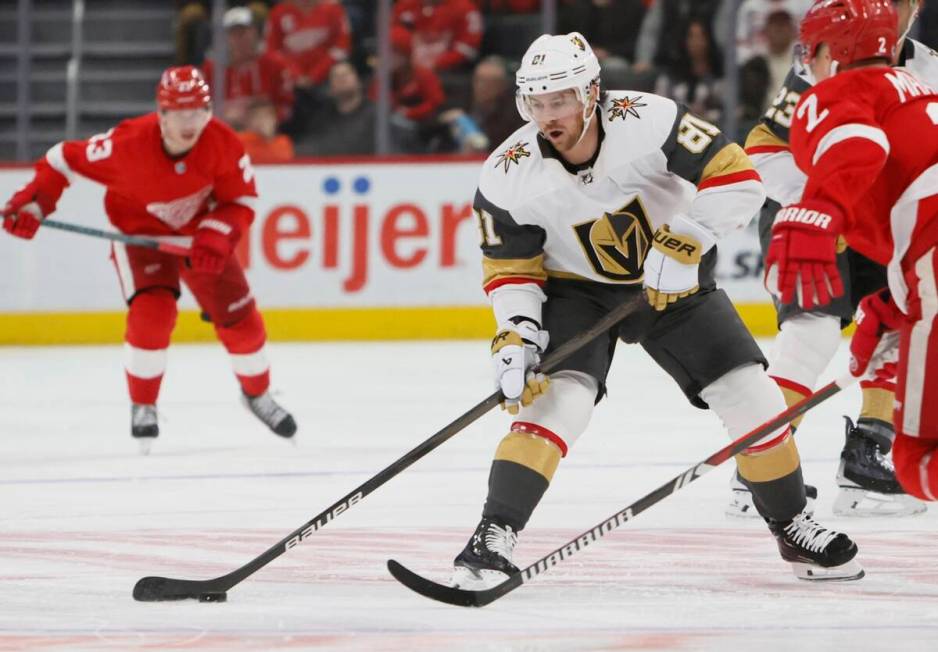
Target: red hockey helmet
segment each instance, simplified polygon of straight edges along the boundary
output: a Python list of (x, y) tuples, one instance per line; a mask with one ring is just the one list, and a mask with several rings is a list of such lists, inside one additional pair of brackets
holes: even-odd
[(202, 73), (199, 69), (193, 66), (181, 66), (179, 67), (171, 67), (165, 70), (157, 87), (157, 103), (160, 109), (166, 110), (200, 108), (207, 108), (211, 101), (211, 94), (209, 86)]
[(816, 0), (801, 21), (800, 38), (807, 57), (814, 57), (821, 43), (828, 44), (832, 58), (842, 66), (858, 61), (882, 57), (892, 60), (898, 40), (898, 17), (891, 0)]

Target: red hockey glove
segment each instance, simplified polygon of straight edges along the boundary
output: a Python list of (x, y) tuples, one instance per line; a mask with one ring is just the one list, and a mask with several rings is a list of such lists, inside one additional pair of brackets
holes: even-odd
[(856, 330), (851, 340), (850, 347), (851, 356), (850, 363), (850, 373), (857, 377), (864, 374), (881, 339), (887, 331), (899, 329), (904, 320), (904, 316), (892, 299), (887, 288), (876, 293), (868, 295), (861, 300), (857, 309), (855, 318)]
[(36, 233), (44, 216), (43, 211), (37, 202), (37, 187), (35, 181), (32, 181), (14, 194), (6, 204), (3, 210), (3, 228), (13, 236), (26, 239), (32, 239)]
[[(781, 302), (788, 304), (796, 300), (805, 310), (830, 303), (832, 297), (843, 295), (844, 289), (836, 264), (837, 239), (843, 227), (843, 217), (837, 206), (824, 202), (810, 200), (782, 208), (776, 215), (766, 259), (766, 287), (774, 294), (779, 294)], [(777, 289), (770, 286), (777, 272)]]
[(226, 261), (233, 251), (240, 234), (239, 228), (226, 221), (209, 214), (200, 223), (192, 242), (191, 253), (189, 257), (192, 269), (197, 272), (212, 274), (220, 274), (224, 268)]

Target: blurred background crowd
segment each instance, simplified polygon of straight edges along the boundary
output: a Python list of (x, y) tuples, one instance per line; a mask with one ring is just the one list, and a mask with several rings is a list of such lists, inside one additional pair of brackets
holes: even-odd
[[(811, 0), (551, 0), (542, 4), (541, 0), (392, 0), (389, 5), (378, 0), (177, 0), (162, 28), (176, 63), (200, 66), (220, 92), (216, 113), (239, 132), (256, 162), (289, 161), (296, 157), (348, 155), (478, 153), (494, 148), (522, 123), (514, 108), (514, 71), (527, 45), (547, 28), (555, 32), (579, 31), (585, 35), (601, 60), (604, 88), (661, 93), (684, 103), (704, 118), (729, 127), (738, 140), (760, 116), (787, 74), (798, 35), (798, 21)], [(938, 20), (927, 3), (916, 26), (918, 38), (929, 45), (938, 42)], [(381, 73), (386, 74), (384, 142), (376, 133)], [(87, 13), (118, 4), (130, 12), (132, 1), (86, 0)], [(54, 11), (55, 0), (17, 0), (31, 6), (33, 16)], [(71, 131), (82, 132), (84, 123), (75, 119)], [(94, 38), (90, 24), (83, 35), (86, 43)], [(80, 72), (94, 76), (95, 71), (84, 66)], [(74, 60), (75, 24), (71, 33)], [(87, 106), (88, 91), (81, 92)]]

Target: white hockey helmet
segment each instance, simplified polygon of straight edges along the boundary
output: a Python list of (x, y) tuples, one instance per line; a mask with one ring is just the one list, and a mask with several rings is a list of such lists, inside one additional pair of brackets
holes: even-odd
[(584, 118), (588, 120), (591, 116), (586, 115), (588, 101), (592, 84), (599, 82), (600, 66), (598, 60), (584, 36), (576, 31), (563, 35), (542, 35), (533, 42), (524, 55), (520, 66), (516, 74), (516, 104), (521, 117), (527, 121), (534, 120), (525, 102), (526, 96), (543, 94), (570, 89), (575, 90), (578, 99), (584, 106)]

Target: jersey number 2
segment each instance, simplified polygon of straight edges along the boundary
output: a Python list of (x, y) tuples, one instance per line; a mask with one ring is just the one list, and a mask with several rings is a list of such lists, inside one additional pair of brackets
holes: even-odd
[(810, 134), (823, 120), (827, 118), (830, 112), (828, 108), (818, 113), (818, 100), (817, 95), (809, 95), (797, 109), (797, 118), (802, 120), (807, 112), (807, 119), (806, 130)]

